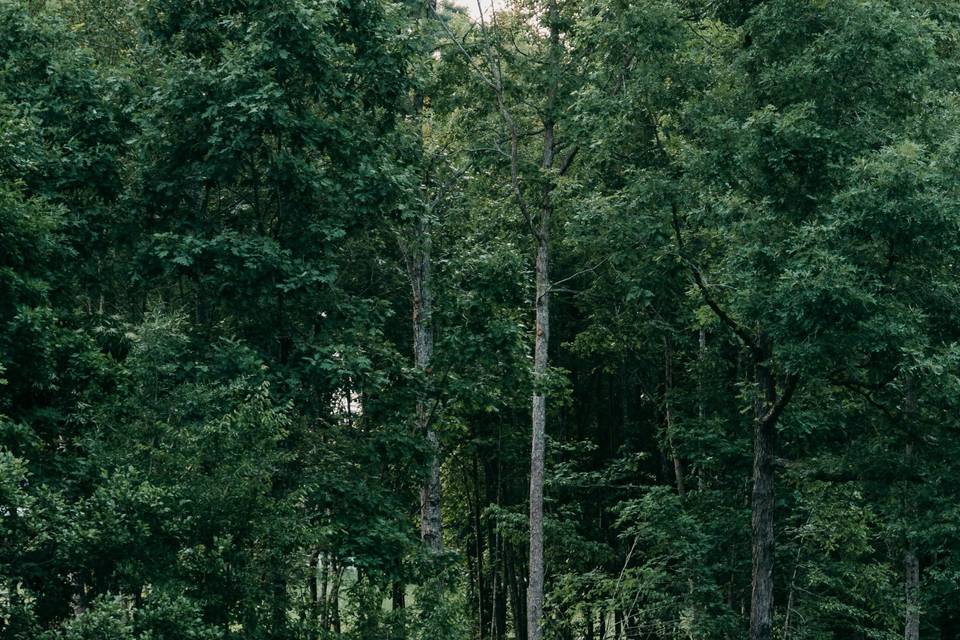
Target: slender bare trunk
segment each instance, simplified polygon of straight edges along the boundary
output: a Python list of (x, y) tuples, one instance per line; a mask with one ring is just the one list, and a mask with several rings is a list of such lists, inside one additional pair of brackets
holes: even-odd
[[(905, 617), (904, 636), (905, 640), (919, 640), (920, 614), (919, 591), (920, 573), (919, 562), (914, 545), (908, 532), (903, 560), (904, 564)], [(907, 436), (908, 441), (905, 448), (905, 467), (911, 470), (913, 462), (913, 451), (914, 423), (917, 405), (916, 391), (912, 378), (906, 381), (906, 395), (904, 406)], [(904, 508), (905, 520), (910, 523), (915, 522), (916, 516), (916, 501), (914, 489), (909, 482), (904, 482)]]
[[(429, 375), (433, 351), (431, 264), (431, 235), (428, 221), (422, 216), (417, 222), (410, 258), (410, 275), (413, 297), (413, 326), (415, 367), (425, 376)], [(432, 406), (426, 397), (421, 396), (416, 405), (416, 424), (418, 432), (424, 434), (431, 452), (429, 473), (421, 488), (421, 538), (430, 550), (438, 551), (442, 548), (440, 466), (438, 450), (439, 446), (437, 434), (432, 425)]]
[(672, 459), (677, 490), (680, 497), (685, 495), (685, 475), (683, 463), (676, 450), (673, 439), (674, 424), (671, 397), (672, 393), (673, 377), (672, 347), (668, 338), (664, 336), (664, 399), (667, 442)]
[(552, 198), (553, 183), (550, 179), (554, 163), (555, 125), (553, 112), (556, 100), (559, 46), (558, 6), (555, 0), (551, 0), (548, 7), (550, 63), (547, 68), (548, 78), (548, 92), (545, 110), (542, 167), (547, 177), (543, 188), (539, 219), (536, 230), (537, 249), (536, 260), (535, 337), (534, 356), (534, 389), (532, 404), (531, 466), (529, 500), (529, 574), (527, 594), (527, 614), (528, 640), (543, 640), (544, 564), (543, 498), (546, 430), (546, 396), (543, 388), (549, 365), (548, 351), (550, 315), (549, 309), (550, 289), (550, 227), (553, 207)]
[(486, 630), (486, 606), (488, 590), (484, 558), (485, 554), (484, 537), (481, 512), (481, 481), (479, 468), (476, 457), (473, 457), (473, 499), (468, 498), (473, 521), (474, 548), (476, 565), (477, 606), (477, 620), (480, 637), (484, 637)]
[(512, 612), (515, 634), (517, 640), (526, 640), (525, 609), (521, 583), (522, 579), (517, 566), (516, 559), (510, 547), (505, 545), (504, 550), (505, 566), (508, 586), (510, 595), (509, 602)]
[(344, 570), (344, 567), (338, 562), (335, 568), (335, 576), (330, 594), (328, 598), (329, 617), (333, 631), (337, 634), (342, 634), (342, 629), (339, 602), (340, 589)]
[[(704, 398), (704, 368), (706, 353), (706, 328), (700, 327), (698, 337), (698, 361), (697, 384), (698, 410), (698, 417), (703, 429), (702, 424), (705, 417)], [(702, 491), (704, 488), (704, 478), (702, 468), (698, 466), (696, 473), (698, 489)]]
[[(546, 399), (542, 387), (547, 373), (549, 329), (549, 207), (543, 208), (538, 236), (536, 266), (536, 323), (534, 365), (534, 380), (535, 388), (532, 400), (532, 437), (529, 500), (529, 575), (527, 597), (528, 640), (542, 640), (542, 617), (544, 593), (543, 508), (545, 449)], [(552, 138), (552, 125), (546, 138)], [(553, 141), (544, 148), (549, 149)], [(548, 154), (545, 150), (545, 164)]]
[(783, 630), (783, 640), (789, 640), (791, 629), (792, 614), (794, 607), (796, 586), (800, 563), (802, 548), (802, 541), (798, 545), (789, 587), (786, 610), (784, 619)]
[(322, 553), (319, 556), (318, 561), (322, 564), (320, 584), (318, 599), (320, 607), (320, 628), (323, 632), (327, 632), (329, 621), (329, 605), (327, 595), (329, 590), (330, 574), (330, 564), (329, 557), (325, 557)]
[(906, 552), (904, 558), (906, 608), (904, 640), (919, 640), (920, 615), (919, 608), (919, 562), (915, 552), (911, 546)]
[(318, 590), (318, 567), (320, 555), (320, 551), (315, 549), (310, 552), (308, 560), (308, 588), (309, 600), (307, 604), (307, 617), (310, 623), (311, 628), (315, 628), (317, 622), (319, 605)]
[[(424, 202), (416, 220), (409, 262), (409, 268), (413, 299), (413, 340), (415, 367), (423, 375), (428, 377), (433, 354), (434, 336), (432, 322), (432, 284), (431, 280), (432, 262), (432, 240), (428, 207)], [(433, 405), (422, 394), (416, 405), (416, 428), (426, 439), (430, 452), (429, 473), (421, 488), (421, 539), (431, 551), (440, 551), (442, 547), (441, 492), (439, 441), (432, 424)], [(421, 9), (424, 18), (431, 18), (436, 9), (435, 0), (424, 0)], [(423, 114), (424, 96), (418, 92), (414, 98), (416, 116), (419, 124)], [(424, 193), (428, 187), (428, 180), (424, 179)]]

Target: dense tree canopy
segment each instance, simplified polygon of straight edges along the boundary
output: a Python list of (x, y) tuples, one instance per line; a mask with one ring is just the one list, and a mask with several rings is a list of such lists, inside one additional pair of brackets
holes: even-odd
[(955, 640), (960, 631), (960, 8), (944, 0), (516, 0), (467, 6), (422, 0), (0, 0), (0, 637), (15, 640), (740, 640)]

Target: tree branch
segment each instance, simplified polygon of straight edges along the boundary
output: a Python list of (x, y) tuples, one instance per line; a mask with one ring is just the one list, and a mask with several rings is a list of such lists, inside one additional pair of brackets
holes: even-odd
[(704, 301), (719, 319), (730, 328), (745, 345), (755, 354), (759, 351), (756, 340), (717, 303), (711, 295), (699, 269), (686, 255), (679, 220), (678, 207), (674, 201), (671, 205), (672, 215), (672, 223), (680, 257), (687, 266)]
[(571, 166), (578, 153), (580, 146), (576, 144), (571, 150), (561, 163), (558, 172), (560, 176), (564, 176)]
[(761, 422), (765, 425), (770, 424), (775, 424), (792, 398), (799, 382), (799, 375), (794, 373), (788, 375), (786, 384), (784, 388), (783, 392), (770, 408), (768, 412), (761, 418)]

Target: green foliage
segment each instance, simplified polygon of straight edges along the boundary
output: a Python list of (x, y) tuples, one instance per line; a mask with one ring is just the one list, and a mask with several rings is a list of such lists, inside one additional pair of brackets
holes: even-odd
[[(0, 636), (17, 640), (525, 639), (530, 395), (548, 395), (546, 636), (554, 640), (747, 638), (751, 582), (751, 434), (770, 391), (786, 403), (776, 427), (775, 636), (784, 640), (902, 638), (908, 611), (920, 611), (921, 638), (959, 635), (960, 526), (958, 460), (960, 198), (957, 88), (960, 16), (951, 3), (904, 0), (593, 0), (558, 3), (513, 2), (477, 20), (460, 7), (377, 0), (0, 1)], [(535, 391), (531, 367), (534, 262), (531, 219), (548, 207), (552, 215), (551, 370)], [(418, 403), (440, 441), (445, 551), (433, 554), (418, 541), (417, 513), (434, 448), (417, 425)], [(411, 359), (411, 254), (430, 244), (434, 356), (426, 370)], [(917, 557), (919, 594), (905, 592), (904, 562)], [(553, 123), (554, 167), (544, 169), (544, 121)]]

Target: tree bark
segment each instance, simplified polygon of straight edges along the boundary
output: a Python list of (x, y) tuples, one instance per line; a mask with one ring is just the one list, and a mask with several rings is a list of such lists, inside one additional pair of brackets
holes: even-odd
[(775, 443), (775, 430), (773, 424), (758, 419), (755, 423), (752, 505), (752, 591), (750, 636), (751, 640), (772, 640), (774, 536), (774, 479), (773, 454)]
[(532, 401), (531, 467), (529, 501), (529, 573), (527, 597), (527, 614), (528, 640), (543, 640), (544, 566), (543, 497), (545, 454), (546, 397), (543, 389), (549, 365), (548, 351), (550, 315), (549, 305), (550, 293), (550, 228), (553, 206), (552, 198), (555, 137), (554, 113), (556, 98), (560, 45), (557, 0), (550, 0), (547, 11), (549, 34), (548, 87), (545, 107), (542, 166), (545, 176), (538, 224), (536, 230), (537, 249), (536, 260), (535, 338), (534, 357), (534, 391)]
[(344, 568), (338, 561), (334, 568), (335, 574), (330, 594), (328, 596), (328, 601), (329, 621), (335, 634), (342, 634), (342, 626), (339, 605), (339, 598), (340, 590)]
[(685, 496), (685, 474), (682, 460), (678, 455), (673, 440), (673, 434), (674, 426), (672, 406), (673, 372), (672, 347), (668, 338), (664, 336), (664, 391), (665, 425), (667, 442), (672, 459), (677, 492), (681, 498)]
[(783, 626), (783, 631), (782, 636), (783, 640), (789, 640), (791, 631), (791, 619), (794, 606), (797, 579), (798, 575), (802, 550), (802, 537), (801, 541), (798, 545), (789, 587), (786, 609)]
[[(706, 354), (706, 328), (700, 327), (698, 334), (698, 354), (697, 377), (698, 418), (702, 427), (705, 416), (704, 399), (704, 370)], [(698, 489), (702, 491), (704, 487), (704, 479), (702, 467), (698, 467), (696, 472)]]
[[(495, 640), (501, 640), (506, 637), (506, 582), (504, 566), (503, 540), (496, 529), (494, 517), (487, 515), (483, 522), (487, 539), (490, 601), (489, 637)], [(485, 456), (483, 466), (483, 480), (486, 505), (500, 504), (499, 493), (500, 480), (499, 475), (498, 452)]]
[(315, 629), (317, 623), (319, 606), (318, 585), (319, 574), (318, 567), (320, 555), (320, 551), (316, 549), (310, 551), (308, 562), (308, 587), (309, 601), (307, 604), (307, 618), (310, 623), (311, 629)]
[[(421, 186), (423, 201), (420, 206), (415, 223), (407, 257), (408, 274), (412, 290), (412, 308), (413, 344), (415, 367), (425, 379), (429, 376), (434, 344), (434, 335), (432, 321), (432, 237), (430, 225), (430, 213), (426, 195), (429, 187), (429, 179), (425, 173)], [(423, 435), (430, 451), (429, 472), (421, 487), (421, 540), (430, 551), (436, 552), (442, 550), (441, 491), (439, 448), (439, 440), (432, 424), (433, 404), (421, 393), (416, 405), (416, 431)], [(424, 96), (418, 91), (414, 96), (414, 108), (417, 125), (422, 126)], [(423, 0), (421, 7), (421, 18), (425, 21), (435, 13), (436, 5), (435, 0)], [(420, 140), (422, 157), (423, 137), (421, 128)], [(432, 54), (432, 47), (428, 47), (428, 54)]]
[(485, 537), (482, 524), (481, 505), (482, 496), (481, 489), (481, 478), (476, 455), (473, 459), (472, 500), (468, 494), (468, 501), (471, 511), (472, 524), (474, 543), (473, 548), (475, 561), (477, 598), (476, 603), (477, 614), (478, 634), (480, 638), (484, 638), (487, 630), (487, 613), (488, 591), (486, 570), (484, 561)]
[[(905, 612), (904, 635), (905, 640), (919, 640), (920, 614), (919, 591), (920, 573), (919, 562), (912, 539), (908, 531), (906, 537), (906, 550), (904, 554), (904, 572)], [(915, 434), (914, 423), (917, 405), (916, 391), (912, 378), (906, 380), (906, 395), (904, 403), (904, 415), (906, 422), (907, 443), (905, 449), (905, 467), (912, 470), (913, 460), (913, 439)], [(916, 497), (911, 483), (907, 482), (904, 486), (904, 502), (905, 522), (912, 523), (916, 521)]]
[[(429, 375), (434, 342), (432, 319), (431, 256), (431, 235), (428, 222), (423, 214), (417, 221), (410, 259), (410, 277), (413, 294), (413, 329), (415, 366), (424, 377)], [(418, 432), (423, 434), (430, 450), (429, 473), (421, 488), (421, 539), (430, 551), (440, 551), (442, 547), (441, 498), (441, 487), (438, 437), (432, 425), (432, 407), (422, 393), (416, 404), (416, 425)]]
[[(800, 379), (794, 374), (787, 376), (781, 397), (777, 398), (777, 384), (767, 362), (772, 352), (762, 333), (749, 331), (724, 310), (711, 294), (700, 270), (691, 262), (688, 267), (703, 300), (718, 319), (730, 328), (751, 353), (759, 392), (755, 407), (753, 448), (754, 452), (751, 503), (752, 516), (751, 522), (752, 571), (750, 629), (750, 640), (772, 640), (773, 624), (774, 506), (774, 460), (776, 445), (776, 423), (792, 396)], [(682, 255), (685, 251), (680, 222), (679, 207), (673, 202), (672, 207), (673, 226), (678, 248)]]
[(773, 579), (774, 559), (774, 521), (775, 499), (774, 484), (775, 476), (776, 424), (783, 407), (790, 397), (793, 387), (789, 386), (779, 402), (776, 396), (776, 388), (772, 373), (759, 355), (755, 358), (756, 374), (760, 396), (757, 401), (754, 425), (754, 438), (753, 483), (751, 507), (752, 513), (752, 579), (750, 633), (751, 640), (772, 640), (773, 635), (774, 585)]
[[(542, 640), (542, 617), (544, 594), (543, 501), (545, 450), (546, 399), (542, 386), (545, 380), (548, 365), (549, 313), (549, 207), (545, 206), (541, 214), (541, 222), (538, 236), (536, 266), (536, 325), (534, 359), (534, 380), (535, 388), (532, 400), (532, 436), (529, 499), (529, 574), (527, 596), (527, 616), (528, 640)], [(548, 154), (547, 149), (552, 147), (552, 124), (547, 139), (551, 139), (548, 147), (545, 139), (545, 164)]]
[(328, 594), (330, 578), (330, 560), (321, 553), (318, 557), (318, 561), (322, 564), (320, 587), (317, 595), (320, 608), (320, 628), (321, 632), (326, 632), (329, 627), (329, 604), (327, 594)]
[(915, 552), (911, 546), (906, 552), (904, 558), (906, 608), (904, 640), (919, 640), (920, 617), (919, 608), (919, 562)]
[(504, 545), (503, 553), (504, 557), (507, 586), (509, 590), (509, 601), (515, 633), (517, 640), (526, 640), (526, 620), (522, 587), (520, 583), (521, 579), (516, 563), (516, 559), (510, 546)]

